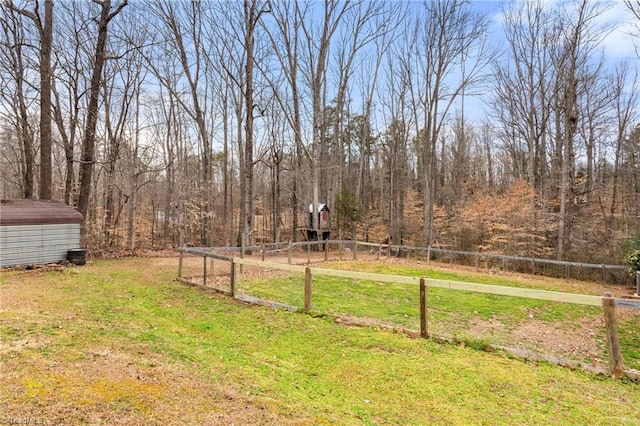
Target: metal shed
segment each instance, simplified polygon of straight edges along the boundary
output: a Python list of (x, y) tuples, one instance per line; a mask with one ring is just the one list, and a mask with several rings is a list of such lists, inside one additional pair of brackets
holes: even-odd
[(37, 264), (56, 263), (67, 259), (68, 251), (80, 248), (80, 235), (83, 218), (81, 214), (71, 207), (61, 202), (42, 200), (0, 200), (0, 267), (27, 264)]

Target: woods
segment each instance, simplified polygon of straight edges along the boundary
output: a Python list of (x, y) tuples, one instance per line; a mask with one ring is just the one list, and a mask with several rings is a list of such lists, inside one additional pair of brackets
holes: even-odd
[(59, 198), (85, 215), (84, 246), (102, 250), (224, 245), (300, 239), (309, 206), (326, 203), (334, 213), (334, 234), (379, 242), (387, 238), (399, 243), (593, 262), (620, 261), (631, 243), (640, 241), (640, 138), (638, 52), (611, 54), (611, 38), (620, 24), (640, 38), (640, 9), (637, 2), (611, 3), (577, 0), (555, 4), (533, 0), (512, 1), (492, 8), (461, 0), (418, 2), (325, 0), (312, 2), (250, 0), (222, 2), (96, 0), (92, 2), (24, 1), (0, 2), (0, 158), (2, 198)]

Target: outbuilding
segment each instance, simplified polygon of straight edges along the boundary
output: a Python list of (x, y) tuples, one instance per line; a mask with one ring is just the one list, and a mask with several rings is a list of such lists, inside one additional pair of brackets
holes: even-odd
[(61, 202), (44, 200), (0, 200), (0, 267), (19, 265), (56, 263), (66, 260), (70, 254), (78, 251), (82, 251), (82, 262), (73, 263), (84, 263), (84, 251), (79, 250), (80, 244), (81, 227), (83, 222), (83, 216), (75, 209)]
[[(318, 219), (317, 226), (318, 224), (318, 229), (325, 230), (329, 229), (330, 225), (330, 210), (326, 204), (318, 204), (318, 209), (317, 213), (318, 215)], [(309, 207), (308, 220), (308, 227), (313, 228), (314, 205), (310, 203)]]
[[(303, 233), (305, 237), (308, 241), (316, 241), (320, 240), (324, 241), (329, 239), (331, 231), (330, 230), (330, 210), (326, 204), (318, 204), (317, 213), (317, 228), (314, 227), (314, 205), (310, 204), (308, 209), (307, 224), (307, 228), (299, 228)], [(315, 246), (314, 249), (318, 250), (319, 246)]]

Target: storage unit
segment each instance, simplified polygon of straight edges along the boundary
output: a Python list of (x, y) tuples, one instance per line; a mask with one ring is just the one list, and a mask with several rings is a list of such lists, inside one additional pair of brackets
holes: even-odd
[(39, 200), (0, 200), (0, 267), (29, 264), (37, 264), (56, 263), (67, 259), (69, 250), (80, 249), (80, 235), (83, 218), (79, 212), (63, 203), (55, 201)]
[[(330, 213), (329, 209), (326, 204), (318, 204), (318, 229), (324, 230), (329, 229), (330, 225)], [(313, 228), (313, 220), (314, 208), (313, 204), (309, 204), (308, 225), (309, 228)]]
[[(305, 237), (309, 241), (317, 241), (321, 240), (324, 241), (329, 239), (331, 231), (330, 230), (330, 210), (326, 204), (318, 204), (317, 215), (318, 213), (318, 229), (314, 228), (313, 220), (314, 214), (314, 207), (312, 203), (309, 206), (307, 218), (307, 228), (301, 228)], [(317, 250), (320, 248), (316, 245), (313, 250)]]

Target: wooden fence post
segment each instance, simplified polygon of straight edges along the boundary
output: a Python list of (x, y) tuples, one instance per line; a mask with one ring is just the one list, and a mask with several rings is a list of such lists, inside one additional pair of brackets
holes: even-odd
[(305, 312), (310, 312), (311, 308), (312, 290), (312, 276), (310, 267), (305, 267), (305, 276), (304, 299), (304, 308)]
[(178, 279), (181, 279), (182, 277), (183, 264), (183, 260), (184, 252), (182, 251), (180, 251), (179, 262), (178, 275)]
[(381, 243), (378, 247), (377, 260), (379, 261), (381, 257), (382, 248), (382, 244)]
[(637, 271), (636, 274), (636, 296), (640, 296), (640, 271)]
[(261, 247), (261, 260), (264, 261), (265, 261), (265, 255), (266, 247), (264, 243), (263, 243)]
[(310, 264), (311, 258), (311, 254), (310, 256), (311, 250), (311, 243), (309, 242), (307, 242), (307, 263)]
[(342, 261), (343, 259), (343, 250), (344, 252), (343, 242), (344, 241), (340, 240), (339, 245), (339, 260)]
[(353, 260), (357, 260), (357, 256), (358, 244), (357, 240), (354, 240), (353, 249)]
[(327, 261), (328, 261), (328, 256), (329, 240), (324, 240), (324, 260)]
[(293, 249), (292, 241), (289, 241), (288, 246), (288, 264), (291, 264), (292, 262), (292, 247)]
[[(244, 259), (245, 255), (245, 233), (241, 233), (241, 251), (240, 255), (241, 259)], [(243, 264), (240, 264), (240, 274), (243, 274)]]
[(234, 259), (232, 258), (230, 263), (231, 267), (230, 274), (230, 295), (231, 297), (235, 297), (236, 274), (236, 271)]
[(203, 255), (203, 285), (206, 286), (207, 282), (207, 259), (206, 255)]
[(568, 263), (566, 264), (565, 265), (565, 281), (569, 281), (570, 277), (570, 264)]
[(620, 346), (616, 320), (614, 299), (611, 294), (607, 292), (602, 299), (602, 303), (606, 328), (609, 353), (609, 372), (612, 377), (621, 377), (623, 374), (623, 361)]
[(422, 338), (427, 338), (428, 336), (427, 309), (427, 293), (426, 282), (425, 278), (420, 277), (420, 334)]

